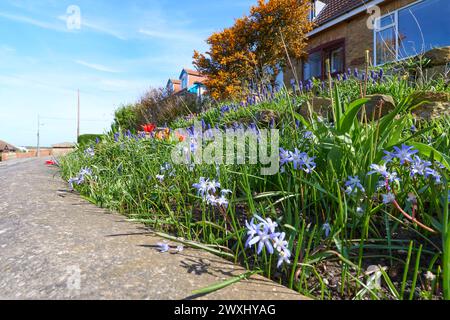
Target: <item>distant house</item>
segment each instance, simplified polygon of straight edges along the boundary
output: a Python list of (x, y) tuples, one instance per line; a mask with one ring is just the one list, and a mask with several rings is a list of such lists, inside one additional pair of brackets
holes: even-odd
[(18, 149), (14, 146), (4, 141), (0, 140), (0, 161), (5, 161), (12, 158), (15, 158), (15, 153)]
[(171, 94), (182, 95), (191, 94), (195, 95), (200, 98), (208, 92), (204, 83), (207, 78), (203, 76), (197, 71), (189, 69), (183, 69), (180, 75), (178, 80), (169, 79), (166, 87), (166, 91), (169, 95)]
[(18, 149), (14, 146), (4, 141), (0, 140), (0, 153), (3, 153), (16, 152)]
[(174, 94), (180, 91), (181, 89), (181, 80), (169, 79), (167, 84), (166, 87), (166, 91), (170, 96), (170, 94)]
[[(310, 18), (316, 24), (315, 28), (308, 34), (307, 59), (295, 62), (294, 66), (299, 79), (304, 81), (313, 78), (325, 79), (325, 61), (329, 59), (332, 76), (345, 72), (349, 68), (362, 68), (365, 63), (365, 51), (370, 49), (370, 55), (373, 65), (377, 66), (423, 53), (433, 48), (450, 46), (450, 0), (313, 0)], [(284, 71), (284, 81), (287, 85), (294, 77), (293, 71), (289, 68)]]

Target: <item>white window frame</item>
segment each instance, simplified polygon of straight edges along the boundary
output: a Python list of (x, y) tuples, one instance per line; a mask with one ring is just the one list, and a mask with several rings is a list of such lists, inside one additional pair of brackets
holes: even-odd
[[(392, 62), (404, 60), (409, 57), (399, 58), (399, 29), (398, 12), (407, 8), (413, 6), (427, 0), (418, 0), (414, 2), (393, 11), (389, 12), (375, 20), (375, 27), (373, 33), (373, 44), (374, 66), (381, 66), (387, 63)], [(377, 34), (387, 29), (394, 27), (394, 32), (396, 41), (395, 42), (395, 60), (393, 61), (385, 62), (377, 65)], [(391, 24), (383, 27), (379, 27), (382, 19), (393, 14), (394, 16), (394, 22)]]

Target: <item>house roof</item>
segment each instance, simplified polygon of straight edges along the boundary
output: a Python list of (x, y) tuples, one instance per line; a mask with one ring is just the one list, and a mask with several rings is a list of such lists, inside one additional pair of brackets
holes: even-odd
[(2, 152), (7, 149), (9, 151), (13, 151), (17, 150), (17, 148), (10, 144), (4, 141), (0, 140), (0, 152)]
[(321, 0), (321, 2), (325, 3), (325, 7), (316, 18), (315, 21), (318, 27), (341, 16), (357, 8), (368, 4), (371, 0)]
[(181, 84), (181, 80), (174, 79), (170, 79), (169, 78), (168, 83), (170, 82), (174, 84)]
[(199, 77), (203, 77), (200, 72), (196, 71), (197, 70), (188, 69), (184, 68), (181, 73), (180, 76), (180, 80), (181, 78), (181, 77), (185, 72), (189, 75), (191, 75)]

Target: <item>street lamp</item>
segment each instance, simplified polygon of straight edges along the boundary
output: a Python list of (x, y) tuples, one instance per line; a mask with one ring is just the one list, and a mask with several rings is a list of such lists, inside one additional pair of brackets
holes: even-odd
[(41, 124), (40, 121), (40, 116), (38, 113), (38, 119), (37, 136), (37, 150), (36, 157), (40, 158), (40, 127), (45, 125), (43, 124)]

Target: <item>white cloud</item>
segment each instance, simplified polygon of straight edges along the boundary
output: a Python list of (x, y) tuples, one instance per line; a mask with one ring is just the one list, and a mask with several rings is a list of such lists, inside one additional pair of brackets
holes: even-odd
[(27, 24), (35, 26), (41, 28), (49, 30), (60, 31), (60, 32), (69, 31), (60, 25), (50, 23), (34, 19), (29, 17), (18, 15), (12, 14), (5, 12), (0, 12), (0, 17), (13, 21)]
[(97, 71), (112, 73), (118, 73), (119, 71), (99, 64), (89, 63), (85, 61), (81, 60), (76, 60), (75, 63)]

